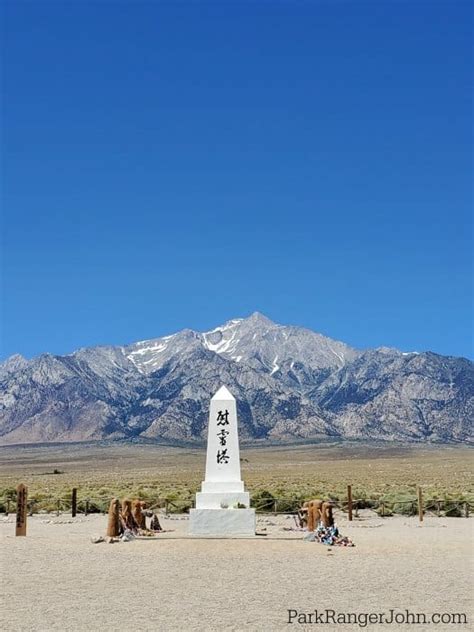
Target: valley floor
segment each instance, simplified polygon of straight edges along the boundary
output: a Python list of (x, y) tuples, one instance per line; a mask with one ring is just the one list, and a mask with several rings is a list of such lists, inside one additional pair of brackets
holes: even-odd
[(162, 526), (169, 531), (153, 541), (136, 540), (128, 543), (92, 544), (91, 536), (105, 534), (107, 516), (36, 515), (29, 519), (27, 538), (15, 537), (14, 515), (0, 518), (1, 553), (0, 558), (2, 606), (2, 628), (11, 632), (43, 631), (88, 632), (127, 630), (170, 632), (181, 630), (198, 631), (347, 630), (365, 629), (359, 625), (288, 625), (288, 609), (308, 613), (330, 609), (340, 613), (403, 613), (424, 613), (428, 618), (435, 613), (466, 613), (468, 625), (392, 625), (368, 624), (366, 630), (415, 630), (420, 631), (473, 629), (474, 613), (471, 591), (474, 575), (472, 552), (474, 519), (426, 517), (422, 526), (415, 518), (397, 517), (382, 519), (365, 510), (352, 524), (341, 514), (335, 515), (342, 533), (353, 539), (356, 548), (334, 548), (302, 541), (302, 532), (289, 530), (295, 524), (291, 516), (258, 516), (258, 531), (268, 535), (246, 540), (187, 539), (187, 516), (162, 517)]
[[(442, 498), (446, 495), (459, 499), (467, 494), (472, 501), (474, 492), (474, 450), (468, 446), (346, 442), (332, 443), (320, 442), (310, 445), (278, 446), (241, 446), (242, 476), (248, 490), (253, 494), (261, 490), (268, 490), (278, 497), (324, 497), (345, 498), (348, 484), (352, 484), (354, 498), (370, 498), (376, 495), (404, 492), (414, 495), (418, 484), (423, 487), (425, 498)], [(129, 443), (87, 444), (72, 444), (9, 446), (0, 447), (0, 497), (13, 492), (20, 481), (28, 486), (30, 499), (51, 497), (53, 509), (57, 498), (70, 499), (71, 488), (78, 487), (78, 498), (103, 498), (107, 503), (114, 495), (147, 498), (167, 497), (190, 498), (199, 488), (204, 476), (205, 449)]]

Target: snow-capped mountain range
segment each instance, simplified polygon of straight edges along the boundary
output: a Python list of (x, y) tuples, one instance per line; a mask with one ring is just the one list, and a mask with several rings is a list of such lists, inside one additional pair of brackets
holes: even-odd
[(0, 441), (4, 444), (137, 437), (185, 441), (204, 440), (210, 396), (224, 383), (237, 397), (241, 435), (247, 439), (269, 439), (288, 442), (325, 436), (352, 438), (418, 441), (471, 441), (474, 416), (474, 364), (467, 359), (441, 356), (433, 353), (403, 353), (395, 349), (383, 348), (361, 351), (304, 328), (278, 325), (258, 312), (247, 318), (232, 320), (208, 332), (202, 333), (187, 329), (174, 334), (125, 346), (84, 348), (65, 356), (42, 355), (29, 361), (16, 354), (0, 365)]

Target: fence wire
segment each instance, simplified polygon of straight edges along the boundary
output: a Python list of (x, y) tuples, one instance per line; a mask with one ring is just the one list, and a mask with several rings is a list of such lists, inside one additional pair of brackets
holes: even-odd
[[(357, 518), (359, 510), (370, 509), (376, 512), (380, 517), (388, 517), (394, 514), (413, 515), (418, 514), (418, 502), (416, 498), (404, 500), (390, 499), (375, 499), (361, 498), (352, 500), (352, 511)], [(423, 503), (423, 513), (438, 516), (468, 517), (473, 510), (474, 502), (466, 499), (425, 499)], [(259, 514), (287, 515), (296, 514), (303, 502), (300, 498), (252, 497), (249, 505)], [(39, 499), (29, 499), (27, 503), (28, 514), (32, 515), (36, 513), (70, 513), (73, 509), (72, 496), (66, 497), (43, 497)], [(195, 504), (194, 497), (182, 499), (156, 497), (145, 499), (147, 509), (151, 511), (161, 511), (166, 514), (177, 513), (188, 513)], [(112, 499), (110, 498), (88, 496), (81, 498), (77, 497), (76, 502), (75, 513), (87, 515), (93, 513), (107, 513)], [(0, 497), (0, 513), (8, 514), (16, 511), (16, 497), (11, 495)], [(348, 499), (331, 501), (334, 506), (344, 512), (348, 512), (349, 506)]]

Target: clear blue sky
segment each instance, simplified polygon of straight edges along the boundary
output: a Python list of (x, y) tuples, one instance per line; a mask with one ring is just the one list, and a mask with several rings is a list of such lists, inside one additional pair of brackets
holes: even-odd
[(2, 358), (18, 351), (28, 357), (44, 352), (67, 353), (81, 346), (125, 343), (171, 333), (184, 327), (205, 329), (258, 310), (278, 322), (303, 325), (359, 347), (388, 346), (471, 357), (472, 282), (471, 147), (472, 16), (469, 2), (448, 1), (261, 2), (3, 2), (3, 269)]

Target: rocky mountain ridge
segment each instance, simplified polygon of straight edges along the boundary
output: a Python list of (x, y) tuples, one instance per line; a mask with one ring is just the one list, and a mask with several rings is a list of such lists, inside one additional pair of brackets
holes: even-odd
[(185, 441), (205, 439), (209, 398), (223, 383), (233, 392), (238, 402), (241, 435), (248, 439), (270, 439), (288, 442), (325, 436), (385, 440), (420, 441), (471, 441), (474, 415), (474, 364), (467, 359), (441, 356), (433, 353), (406, 353), (386, 348), (362, 351), (303, 328), (276, 324), (261, 314), (256, 313), (245, 319), (234, 319), (208, 332), (202, 333), (187, 329), (174, 334), (121, 347), (97, 347), (81, 349), (67, 356), (42, 355), (29, 361), (17, 355), (0, 364), (0, 440), (2, 444), (143, 437)]

